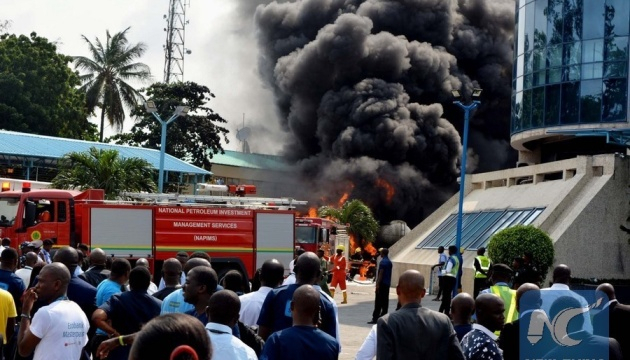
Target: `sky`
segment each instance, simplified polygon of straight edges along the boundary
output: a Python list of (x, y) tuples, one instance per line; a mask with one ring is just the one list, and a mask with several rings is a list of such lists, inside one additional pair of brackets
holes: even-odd
[[(190, 5), (186, 9), (187, 20), (185, 46), (192, 53), (185, 57), (184, 80), (207, 86), (216, 97), (210, 101), (209, 106), (227, 120), (229, 144), (224, 144), (225, 149), (240, 150), (242, 145), (236, 138), (236, 129), (243, 127), (243, 117), (246, 125), (255, 128), (249, 143), (252, 152), (274, 154), (281, 150), (283, 139), (273, 104), (273, 94), (264, 87), (257, 73), (257, 50), (252, 16), (242, 16), (244, 7), (239, 7), (239, 1), (187, 0)], [(9, 33), (29, 35), (33, 31), (57, 44), (58, 52), (67, 55), (89, 56), (86, 44), (80, 35), (84, 35), (93, 42), (97, 37), (105, 42), (106, 30), (113, 34), (129, 27), (128, 36), (130, 43), (144, 42), (147, 46), (147, 52), (139, 61), (149, 65), (155, 81), (163, 81), (165, 32), (166, 24), (165, 16), (168, 12), (169, 0), (109, 0), (105, 1), (85, 0), (23, 0), (17, 1), (1, 0), (0, 20), (11, 21)], [(128, 117), (125, 129), (130, 130), (134, 120)], [(113, 128), (105, 128), (106, 136), (114, 134)], [(277, 141), (261, 141), (269, 138)], [(161, 114), (165, 118), (171, 114)], [(250, 12), (254, 7), (247, 7)]]

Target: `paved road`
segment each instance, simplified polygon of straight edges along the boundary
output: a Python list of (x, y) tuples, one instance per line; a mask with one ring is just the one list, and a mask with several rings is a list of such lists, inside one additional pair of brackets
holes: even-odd
[[(370, 283), (363, 284), (348, 282), (348, 304), (340, 304), (341, 300), (341, 295), (338, 288), (335, 298), (339, 307), (339, 317), (342, 346), (342, 352), (339, 358), (341, 360), (349, 360), (354, 358), (358, 350), (369, 332), (372, 325), (366, 323), (370, 321), (374, 303), (374, 285)], [(436, 311), (439, 307), (439, 302), (430, 300), (435, 296), (427, 295), (423, 300), (422, 305)], [(390, 294), (389, 312), (394, 311), (397, 303), (396, 289), (391, 287)]]

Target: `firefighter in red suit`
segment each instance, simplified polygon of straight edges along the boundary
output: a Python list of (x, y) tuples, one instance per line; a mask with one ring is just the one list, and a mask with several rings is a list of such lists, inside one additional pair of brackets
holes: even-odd
[(346, 279), (346, 260), (344, 256), (343, 257), (343, 252), (345, 249), (343, 245), (339, 245), (336, 249), (336, 254), (331, 259), (333, 276), (330, 285), (330, 289), (331, 297), (334, 297), (335, 290), (338, 284), (342, 292), (343, 298), (342, 304), (347, 304)]

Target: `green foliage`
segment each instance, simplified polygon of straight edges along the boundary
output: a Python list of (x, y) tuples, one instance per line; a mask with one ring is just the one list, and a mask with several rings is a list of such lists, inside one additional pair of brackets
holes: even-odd
[(72, 59), (56, 52), (56, 46), (35, 33), (31, 33), (30, 37), (5, 34), (0, 36), (0, 129), (79, 139), (89, 139), (94, 133), (95, 127), (87, 121), (88, 114), (84, 105), (86, 97), (76, 88), (80, 83), (79, 78), (68, 66)]
[(511, 265), (514, 258), (522, 256), (526, 252), (531, 252), (533, 256), (533, 262), (540, 272), (543, 279), (544, 279), (549, 269), (553, 263), (554, 255), (553, 241), (545, 232), (531, 225), (526, 226), (522, 225), (517, 225), (503, 230), (493, 235), (490, 240), (488, 246), (488, 256), (492, 259), (493, 263), (501, 263)]
[[(163, 121), (167, 121), (178, 105), (190, 106), (190, 110), (186, 116), (181, 116), (167, 126), (167, 133), (166, 152), (171, 155), (190, 162), (197, 166), (210, 169), (211, 165), (210, 160), (213, 154), (224, 153), (220, 140), (230, 143), (226, 136), (229, 130), (217, 124), (227, 122), (222, 117), (205, 105), (213, 96), (208, 87), (191, 82), (180, 82), (176, 83), (155, 83), (146, 89), (146, 93), (155, 104)], [(130, 133), (116, 135), (107, 140), (120, 144), (149, 148), (160, 149), (161, 137), (161, 124), (141, 106), (137, 106), (132, 112), (132, 116), (136, 116), (136, 122)]]
[(361, 240), (365, 240), (372, 243), (375, 239), (379, 229), (379, 224), (375, 219), (371, 209), (360, 200), (355, 199), (355, 200), (346, 201), (340, 209), (327, 206), (320, 207), (318, 210), (318, 217), (327, 217), (335, 220), (341, 224), (350, 224), (348, 231), (356, 236)]
[(131, 109), (138, 105), (143, 99), (141, 93), (130, 85), (128, 81), (148, 82), (151, 78), (150, 69), (146, 64), (134, 62), (145, 53), (147, 47), (143, 42), (131, 46), (126, 37), (129, 27), (123, 31), (116, 33), (112, 36), (106, 30), (106, 41), (104, 45), (97, 37), (94, 44), (84, 36), (81, 36), (87, 44), (92, 58), (80, 56), (73, 57), (76, 68), (85, 72), (80, 77), (82, 85), (80, 90), (85, 93), (88, 112), (93, 113), (96, 107), (101, 108), (100, 141), (103, 142), (104, 119), (108, 119), (110, 125), (119, 131), (123, 128), (125, 117), (124, 107)]
[(59, 173), (52, 181), (53, 188), (66, 189), (74, 188), (82, 190), (89, 189), (103, 189), (107, 199), (117, 199), (120, 192), (126, 191), (131, 192), (149, 191), (154, 192), (157, 186), (153, 180), (153, 168), (146, 160), (138, 158), (121, 158), (117, 150), (99, 150), (93, 147), (88, 152), (72, 152), (64, 155), (59, 164)]

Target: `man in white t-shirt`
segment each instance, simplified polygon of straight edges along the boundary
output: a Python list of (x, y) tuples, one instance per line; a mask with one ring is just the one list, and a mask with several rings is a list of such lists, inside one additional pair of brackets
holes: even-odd
[[(29, 356), (34, 351), (33, 360), (48, 359), (55, 360), (80, 359), (83, 347), (87, 344), (88, 338), (87, 334), (90, 324), (82, 309), (75, 302), (68, 300), (66, 294), (71, 275), (65, 264), (55, 262), (44, 266), (38, 277), (38, 284), (33, 288), (27, 290), (24, 295), (18, 340), (18, 353), (24, 357)], [(31, 312), (34, 302), (39, 299), (48, 304), (39, 309), (31, 321)]]
[(29, 287), (32, 270), (34, 265), (38, 262), (38, 255), (32, 252), (28, 252), (25, 257), (26, 258), (24, 267), (15, 271), (16, 275), (21, 278), (24, 284), (25, 288)]

